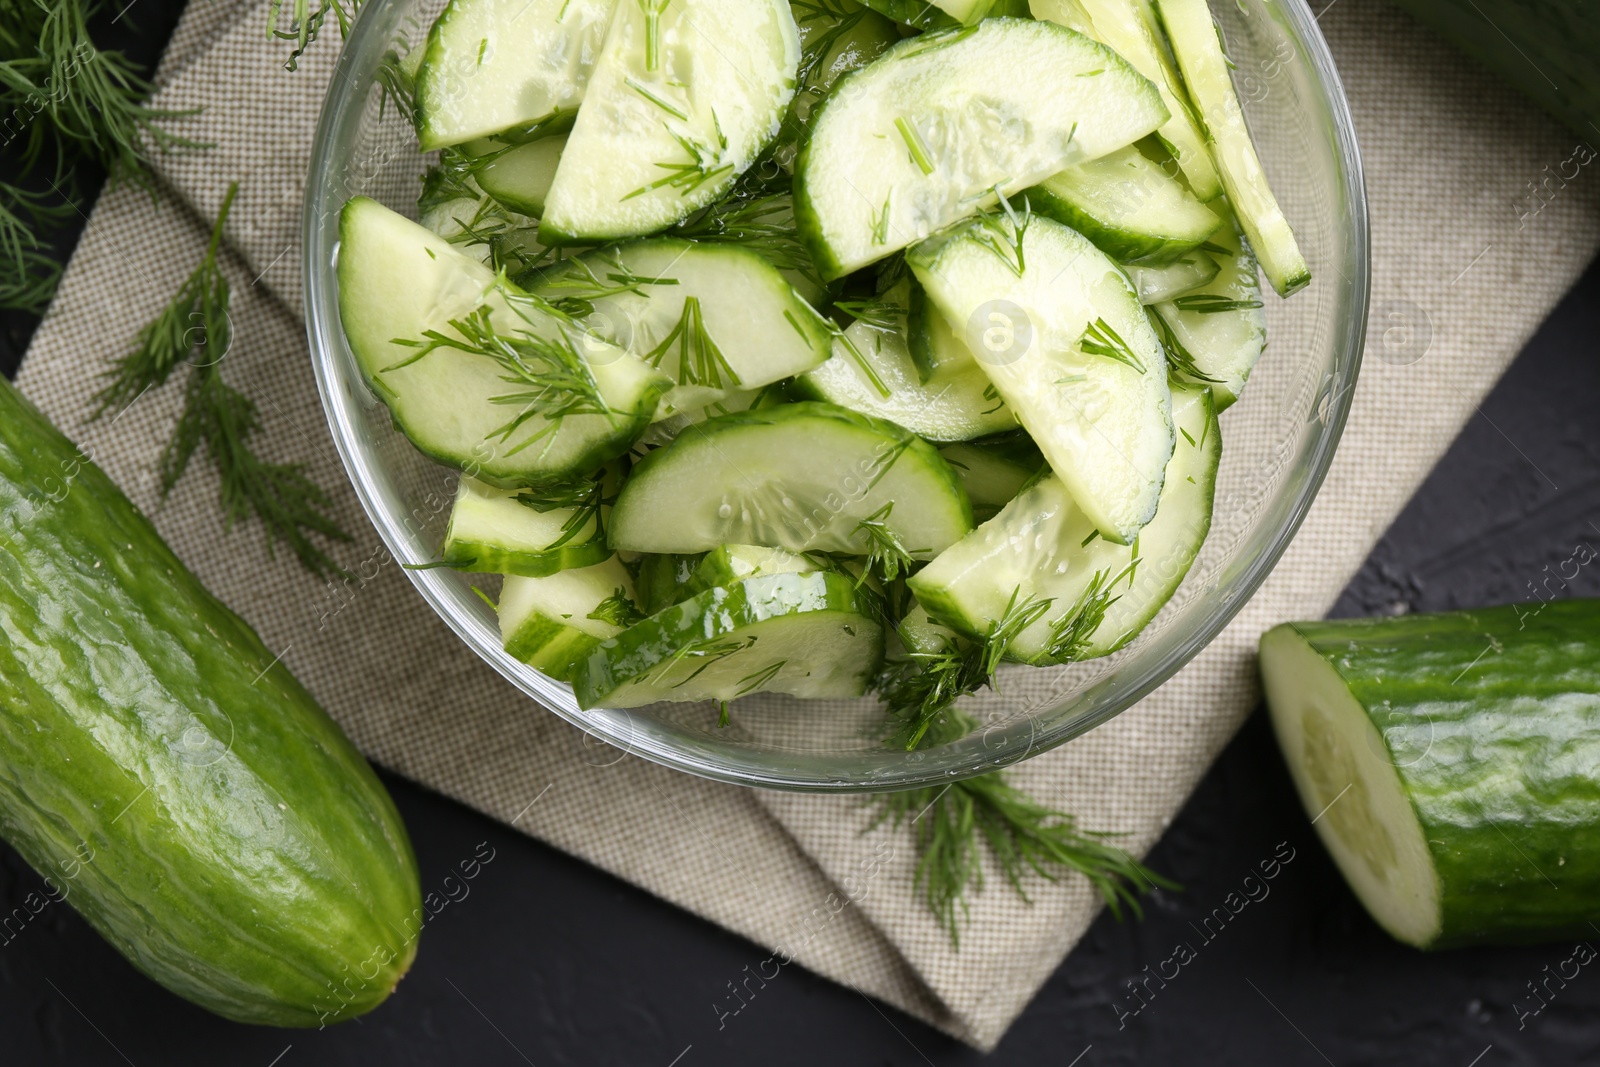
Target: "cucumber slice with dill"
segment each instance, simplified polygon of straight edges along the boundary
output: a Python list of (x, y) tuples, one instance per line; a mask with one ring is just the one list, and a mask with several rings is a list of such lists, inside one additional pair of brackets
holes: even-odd
[(1223, 52), (1221, 34), (1204, 0), (1160, 0), (1158, 10), (1185, 81), (1212, 140), (1215, 157), (1228, 200), (1277, 295), (1287, 296), (1310, 283), (1311, 274), (1288, 222), (1267, 183), (1229, 74), (1231, 64)]
[(1214, 236), (1211, 250), (1201, 253), (1216, 262), (1221, 269), (1213, 281), (1152, 307), (1175, 374), (1188, 380), (1210, 383), (1220, 411), (1234, 404), (1266, 345), (1266, 324), (1255, 260), (1231, 225)]
[(778, 692), (811, 699), (861, 697), (882, 660), (884, 635), (870, 596), (849, 576), (827, 571), (757, 575), (729, 586), (709, 589), (661, 611), (598, 645), (573, 671), (572, 682), (580, 707), (637, 707), (661, 701), (715, 700), (725, 702), (756, 692)]
[(1038, 473), (1038, 467), (1028, 465), (981, 446), (968, 443), (956, 443), (941, 448), (940, 453), (957, 472), (972, 503), (975, 522), (983, 522), (994, 516), (1020, 492)]
[(389, 408), (395, 423), (421, 452), (497, 486), (541, 485), (576, 478), (625, 453), (649, 423), (670, 381), (651, 365), (584, 333), (576, 323), (499, 279), (490, 270), (443, 239), (372, 200), (356, 196), (342, 210), (338, 271), (340, 320), (366, 383)]
[(1110, 49), (1064, 27), (1023, 19), (993, 18), (974, 26), (913, 37), (888, 50), (874, 63), (845, 77), (818, 110), (794, 171), (796, 221), (824, 278), (837, 278), (899, 250), (995, 202), (996, 194), (1012, 195), (1068, 167), (1105, 155), (1150, 133), (1168, 116), (1155, 87)]
[(431, 28), (416, 78), (415, 119), (421, 149), (427, 151), (515, 129), (525, 139), (562, 131), (571, 125), (594, 66), (616, 0), (451, 0)]
[(525, 489), (501, 490), (464, 474), (459, 484), (441, 552), (443, 561), (457, 570), (537, 577), (600, 563), (612, 554), (603, 534), (601, 485), (592, 480), (577, 483), (558, 494), (540, 493)]
[(513, 211), (536, 219), (544, 213), (546, 199), (566, 142), (566, 136), (558, 135), (520, 144), (495, 141), (475, 142), (472, 146), (482, 158), (474, 166), (474, 177), (482, 191)]
[(681, 599), (715, 588), (728, 587), (760, 574), (801, 573), (822, 569), (808, 557), (781, 549), (750, 545), (723, 545), (706, 554), (683, 585)]
[[(1218, 277), (1220, 270), (1219, 262), (1215, 257), (1196, 249), (1169, 263), (1156, 265), (1146, 264), (1123, 264), (1124, 271), (1135, 288), (1142, 304), (1149, 305), (1157, 304), (1198, 290)], [(1221, 242), (1211, 242), (1222, 248)]]
[(658, 232), (720, 198), (775, 138), (795, 90), (799, 56), (798, 31), (786, 0), (623, 0), (619, 1), (547, 199), (540, 232), (546, 244), (594, 243)]
[(509, 654), (558, 680), (567, 680), (574, 665), (583, 661), (604, 640), (615, 636), (640, 617), (635, 603), (631, 576), (615, 556), (593, 566), (553, 573), (543, 577), (507, 576), (497, 604), (503, 644)]
[(637, 463), (620, 492), (610, 518), (608, 534), (613, 548), (671, 554), (707, 551), (726, 544), (762, 545), (796, 552), (821, 551), (865, 555), (874, 541), (864, 526), (878, 519), (915, 559), (930, 559), (971, 529), (971, 507), (955, 473), (929, 443), (898, 425), (827, 403), (803, 402), (712, 418)]
[(1123, 262), (1168, 262), (1201, 245), (1221, 225), (1222, 219), (1132, 145), (1100, 158), (1068, 169), (1047, 179), (1025, 193), (1034, 211), (1075, 228), (1113, 258)]

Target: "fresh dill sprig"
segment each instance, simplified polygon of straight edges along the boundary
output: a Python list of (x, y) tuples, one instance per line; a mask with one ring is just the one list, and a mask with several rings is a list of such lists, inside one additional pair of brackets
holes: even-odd
[(908, 574), (917, 563), (898, 534), (888, 526), (888, 520), (894, 505), (891, 501), (855, 525), (855, 531), (861, 533), (866, 541), (865, 565), (857, 584), (864, 582), (869, 575), (876, 575), (885, 586), (903, 574)]
[(55, 225), (72, 210), (71, 204), (54, 202), (47, 196), (7, 182), (0, 182), (0, 307), (20, 309), (35, 314), (43, 314), (61, 274), (60, 264), (47, 253), (42, 231)]
[(314, 9), (311, 0), (272, 0), (268, 9), (267, 36), (295, 42), (295, 46), (285, 64), (285, 69), (292, 71), (297, 69), (299, 58), (320, 33), (330, 14), (336, 19), (341, 35), (346, 37), (355, 16), (359, 11), (362, 0), (317, 0)]
[(907, 309), (902, 305), (892, 301), (878, 300), (841, 300), (834, 303), (835, 308), (876, 329), (888, 331), (897, 329), (904, 324), (907, 316)]
[(1087, 354), (1107, 357), (1125, 365), (1142, 374), (1146, 369), (1139, 357), (1110, 324), (1103, 318), (1098, 318), (1088, 325), (1077, 346)]
[(679, 321), (658, 345), (642, 357), (653, 366), (660, 368), (667, 354), (677, 349), (675, 377), (681, 385), (700, 385), (718, 389), (741, 386), (742, 380), (729, 363), (705, 326), (699, 298), (691, 295), (685, 298)]
[(305, 474), (303, 463), (268, 463), (253, 451), (251, 439), (260, 426), (257, 404), (222, 379), (221, 365), (231, 348), (230, 289), (217, 261), (222, 231), (239, 186), (231, 184), (216, 219), (204, 258), (168, 305), (140, 332), (134, 351), (116, 361), (106, 375), (112, 379), (96, 396), (95, 419), (111, 408), (123, 409), (147, 389), (164, 383), (181, 363), (189, 366), (182, 412), (159, 462), (161, 494), (166, 498), (202, 447), (219, 475), (222, 510), (228, 527), (254, 516), (267, 530), (269, 554), (276, 543), (286, 543), (306, 569), (324, 579), (343, 572), (312, 537), (313, 533), (337, 542), (351, 539), (328, 514), (332, 498)]
[(1223, 380), (1208, 375), (1199, 368), (1194, 356), (1182, 343), (1164, 317), (1153, 309), (1145, 308), (1146, 314), (1164, 350), (1169, 368), (1169, 374), (1189, 382), (1199, 384), (1220, 384)]
[(1135, 558), (1118, 574), (1109, 578), (1106, 570), (1097, 570), (1072, 607), (1052, 624), (1045, 654), (1052, 663), (1061, 664), (1074, 662), (1089, 650), (1091, 639), (1102, 623), (1107, 611), (1121, 596), (1113, 594), (1113, 589), (1126, 578), (1131, 588), (1139, 560)]
[(599, 273), (590, 257), (580, 257), (569, 261), (569, 266), (554, 274), (542, 286), (541, 292), (553, 307), (577, 319), (593, 313), (595, 301), (630, 293), (642, 296), (641, 288), (645, 286), (674, 286), (680, 284), (678, 278), (640, 275), (628, 268), (614, 255), (598, 260), (604, 264), (604, 273)]
[(998, 199), (999, 212), (982, 212), (977, 217), (977, 224), (971, 232), (971, 238), (998, 257), (1016, 276), (1021, 277), (1026, 267), (1024, 247), (1025, 235), (1032, 218), (1030, 202), (1024, 197), (1022, 210), (1018, 213), (996, 185), (992, 190)]
[(660, 65), (659, 23), (660, 17), (672, 0), (637, 0), (645, 19), (646, 55), (646, 70), (652, 72), (658, 70)]
[[(658, 162), (653, 165), (668, 172), (665, 176), (638, 188), (622, 197), (623, 201), (663, 188), (677, 189), (681, 196), (687, 196), (704, 185), (716, 182), (734, 171), (735, 165), (731, 162), (724, 162), (729, 145), (713, 109), (712, 116), (717, 135), (717, 144), (715, 148), (703, 141), (669, 129), (669, 134), (687, 154), (688, 160), (681, 162)], [(640, 0), (645, 4), (651, 0)]]
[(876, 799), (877, 813), (869, 829), (889, 820), (894, 826), (909, 825), (914, 835), (918, 858), (913, 884), (955, 947), (959, 948), (962, 924), (969, 914), (968, 895), (982, 891), (985, 881), (980, 843), (986, 845), (1015, 893), (1031, 904), (1023, 879), (1030, 871), (1052, 881), (1073, 870), (1087, 877), (1119, 920), (1125, 905), (1135, 916), (1143, 916), (1139, 897), (1155, 887), (1178, 889), (1176, 883), (1156, 874), (1108, 841), (1110, 834), (1079, 830), (1072, 816), (1045, 807), (1008, 782), (1003, 772), (995, 772), (951, 784), (883, 794)]
[(1213, 314), (1234, 311), (1260, 308), (1264, 306), (1262, 301), (1254, 299), (1234, 299), (1214, 294), (1194, 294), (1174, 298), (1172, 302), (1179, 310), (1196, 312), (1202, 314)]
[(639, 609), (632, 598), (628, 596), (626, 589), (618, 586), (612, 594), (601, 601), (586, 617), (591, 620), (605, 622), (619, 628), (626, 628), (640, 622), (646, 617)]
[(522, 489), (513, 498), (520, 504), (542, 514), (564, 509), (572, 511), (560, 528), (560, 537), (545, 547), (550, 550), (567, 546), (584, 530), (590, 530), (589, 535), (581, 545), (604, 544), (606, 540), (602, 508), (612, 503), (614, 498), (605, 494), (603, 474), (552, 484), (539, 489)]

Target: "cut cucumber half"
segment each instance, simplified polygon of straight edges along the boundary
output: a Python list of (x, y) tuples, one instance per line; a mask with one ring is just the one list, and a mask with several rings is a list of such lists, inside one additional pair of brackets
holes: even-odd
[[(367, 384), (389, 408), (396, 425), (422, 453), (499, 486), (538, 485), (584, 475), (625, 452), (649, 423), (670, 380), (648, 364), (583, 333), (575, 324), (495, 278), (491, 271), (438, 236), (368, 198), (355, 197), (343, 208), (338, 258), (339, 306), (343, 328)], [(452, 323), (475, 315), (485, 316), (498, 335), (548, 351), (574, 383), (592, 382), (591, 399), (597, 397), (607, 411), (545, 417), (567, 394), (547, 391), (495, 358), (445, 347), (429, 352), (396, 341), (420, 341), (429, 330), (460, 339)], [(546, 364), (529, 356), (526, 365), (540, 370)]]
[(798, 31), (786, 0), (622, 0), (617, 4), (581, 109), (568, 140), (541, 218), (541, 239), (548, 244), (594, 243), (658, 232), (719, 198), (775, 138), (794, 93), (799, 56)]
[(905, 336), (899, 328), (883, 329), (859, 319), (834, 340), (832, 358), (794, 383), (796, 392), (894, 422), (933, 442), (962, 441), (1014, 429), (1017, 422), (969, 352), (963, 360), (952, 359), (942, 364), (924, 383), (911, 357)]
[(1219, 251), (1199, 253), (1219, 264), (1220, 269), (1214, 281), (1150, 308), (1158, 316), (1174, 372), (1192, 379), (1210, 382), (1220, 412), (1235, 403), (1266, 344), (1266, 322), (1254, 258), (1230, 226), (1220, 229), (1211, 242)]
[(451, 0), (433, 25), (416, 78), (415, 119), (421, 150), (428, 151), (515, 129), (525, 137), (563, 130), (572, 123), (600, 50), (615, 0)]
[(1173, 395), (1174, 418), (1181, 433), (1167, 470), (1159, 509), (1131, 548), (1104, 540), (1056, 476), (1046, 475), (1003, 508), (1001, 512), (908, 579), (911, 590), (934, 619), (981, 640), (1010, 609), (1048, 599), (1050, 607), (1010, 643), (1008, 657), (1039, 665), (1068, 662), (1105, 655), (1127, 645), (1172, 596), (1193, 562), (1209, 530), (1220, 442), (1213, 402), (1205, 389), (1176, 389)]
[(1123, 264), (1124, 271), (1137, 291), (1141, 304), (1152, 305), (1198, 290), (1218, 277), (1220, 266), (1215, 258), (1203, 251), (1195, 250), (1170, 263), (1157, 265)]
[(1188, 89), (1210, 134), (1221, 179), (1230, 204), (1276, 293), (1285, 297), (1310, 283), (1310, 272), (1289, 225), (1267, 183), (1229, 74), (1230, 64), (1222, 49), (1220, 30), (1211, 17), (1205, 0), (1161, 0), (1158, 10)]
[(1261, 673), (1274, 728), (1307, 815), (1350, 886), (1377, 923), (1400, 941), (1423, 948), (1591, 938), (1600, 883), (1600, 852), (1593, 830), (1600, 820), (1595, 768), (1600, 765), (1600, 601), (1557, 600), (1445, 614), (1289, 623), (1270, 630), (1260, 640)]
[(1132, 145), (1097, 159), (1068, 169), (1043, 181), (1025, 194), (1033, 210), (1078, 230), (1109, 256), (1123, 262), (1168, 262), (1201, 245), (1223, 221), (1185, 188)]
[(509, 144), (497, 141), (474, 143), (473, 147), (485, 149), (478, 154), (489, 156), (474, 167), (474, 176), (480, 189), (511, 210), (536, 219), (544, 213), (546, 199), (566, 141), (565, 136), (552, 136), (522, 144)]
[(1127, 545), (1154, 515), (1173, 441), (1165, 355), (1137, 298), (1120, 268), (1078, 233), (1050, 219), (984, 215), (910, 250), (906, 260), (934, 303), (952, 324), (965, 324), (968, 345), (1022, 426), (1029, 431), (1050, 465), (1105, 538)]
[(680, 600), (714, 588), (728, 587), (760, 574), (801, 573), (823, 569), (806, 557), (786, 550), (749, 545), (725, 545), (707, 553), (683, 585)]
[(1021, 491), (1037, 472), (1038, 468), (1029, 466), (976, 445), (962, 443), (948, 445), (940, 449), (940, 453), (957, 472), (972, 504), (975, 522), (983, 522), (994, 516)]
[(995, 202), (996, 195), (1017, 193), (1068, 167), (1102, 156), (1147, 135), (1168, 117), (1155, 87), (1110, 49), (1064, 27), (1024, 19), (998, 18), (960, 29), (927, 34), (904, 41), (864, 68), (846, 76), (818, 110), (794, 171), (796, 222), (823, 277), (833, 279), (887, 256)]
[(827, 403), (803, 402), (709, 419), (636, 464), (612, 511), (608, 533), (613, 547), (640, 552), (681, 553), (708, 551), (724, 544), (753, 544), (802, 552), (814, 550), (864, 555), (870, 543), (859, 524), (878, 515), (916, 558), (929, 559), (971, 530), (971, 507), (956, 475), (931, 444), (895, 424)]
[(1222, 188), (1203, 130), (1189, 106), (1186, 93), (1154, 25), (1135, 0), (1031, 0), (1032, 15), (1076, 29), (1111, 47), (1156, 86), (1171, 116), (1155, 131), (1179, 168), (1196, 196), (1206, 202), (1221, 194)]
[(806, 698), (860, 697), (882, 660), (884, 634), (867, 599), (851, 578), (832, 572), (761, 574), (730, 586), (710, 589), (666, 609), (600, 644), (572, 673), (573, 688), (580, 707), (637, 707), (665, 700), (732, 700), (756, 692), (778, 692)]
[(507, 576), (497, 605), (503, 643), (506, 652), (557, 680), (567, 681), (574, 665), (584, 660), (604, 640), (617, 636), (637, 615), (631, 578), (619, 560), (613, 557), (597, 565), (554, 573), (543, 577)]
[(652, 238), (583, 254), (563, 261), (532, 284), (532, 292), (576, 316), (593, 336), (624, 348), (671, 376), (676, 383), (666, 396), (659, 417), (716, 404), (737, 391), (749, 391), (814, 368), (828, 358), (830, 337), (824, 322), (774, 267), (753, 250), (734, 244), (703, 244), (675, 238)]
[(537, 577), (600, 563), (612, 554), (601, 527), (601, 512), (595, 508), (546, 507), (528, 490), (501, 490), (463, 474), (459, 484), (440, 557), (455, 570)]

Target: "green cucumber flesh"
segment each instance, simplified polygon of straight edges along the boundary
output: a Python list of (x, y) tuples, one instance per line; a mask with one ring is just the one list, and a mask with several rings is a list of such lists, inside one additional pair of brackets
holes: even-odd
[(513, 211), (536, 219), (544, 213), (546, 199), (566, 142), (566, 137), (557, 135), (519, 144), (509, 144), (493, 141), (484, 146), (491, 157), (474, 167), (474, 176), (479, 186), (486, 194)]
[(759, 574), (800, 573), (823, 569), (806, 556), (784, 550), (752, 545), (723, 545), (707, 553), (684, 584), (682, 599), (713, 588), (726, 587)]
[(507, 575), (497, 604), (503, 644), (510, 655), (561, 681), (569, 680), (573, 666), (587, 658), (600, 642), (621, 633), (629, 607), (637, 608), (632, 578), (615, 556), (595, 565), (538, 576)]
[(1025, 193), (1033, 210), (1078, 230), (1109, 256), (1121, 262), (1168, 262), (1201, 245), (1222, 224), (1219, 217), (1132, 145), (1097, 159), (1068, 169), (1046, 180)]
[(423, 152), (514, 129), (556, 132), (569, 125), (584, 96), (616, 0), (451, 0), (431, 29), (416, 79), (416, 127)]
[(1213, 403), (1204, 389), (1175, 389), (1173, 407), (1180, 438), (1168, 467), (1159, 509), (1133, 546), (1118, 545), (1103, 538), (1057, 477), (1048, 474), (1007, 504), (998, 514), (910, 578), (909, 587), (934, 619), (980, 640), (1012, 605), (1048, 599), (1050, 608), (1011, 642), (1007, 657), (1041, 665), (1104, 656), (1129, 643), (1170, 598), (1191, 566), (1209, 530), (1220, 442)]
[(1218, 260), (1198, 248), (1169, 263), (1157, 265), (1143, 264), (1123, 264), (1123, 269), (1139, 295), (1140, 302), (1146, 305), (1158, 304), (1198, 290), (1218, 277), (1220, 270)]
[(571, 508), (553, 508), (541, 511), (530, 505), (528, 490), (501, 490), (464, 474), (459, 484), (441, 552), (441, 559), (452, 568), (468, 572), (493, 573), (538, 577), (569, 569), (591, 566), (610, 556), (597, 513), (583, 514)]
[(1216, 252), (1197, 252), (1220, 265), (1219, 274), (1211, 281), (1150, 308), (1163, 321), (1169, 333), (1168, 345), (1175, 341), (1200, 373), (1209, 380), (1220, 411), (1234, 404), (1266, 346), (1266, 321), (1254, 257), (1231, 226), (1222, 227), (1212, 239)]
[(1029, 466), (977, 445), (964, 443), (945, 445), (939, 452), (957, 472), (972, 504), (975, 521), (983, 522), (995, 515), (1018, 494), (1037, 472), (1037, 468)]
[[(495, 485), (508, 486), (544, 484), (586, 474), (608, 460), (624, 454), (650, 421), (670, 380), (649, 365), (550, 314), (496, 281), (492, 272), (438, 236), (369, 199), (356, 196), (343, 209), (338, 265), (340, 315), (345, 332), (366, 382), (387, 405), (397, 425), (421, 452)], [(416, 359), (420, 349), (395, 342), (420, 339), (431, 329), (455, 335), (450, 323), (467, 316), (486, 306), (497, 330), (504, 334), (528, 333), (579, 352), (609, 410), (608, 414), (575, 414), (552, 420), (537, 414), (506, 431), (530, 409), (525, 402), (505, 402), (520, 391), (494, 359), (445, 347)]]
[(652, 615), (683, 598), (683, 592), (706, 553), (676, 554), (651, 554), (639, 555), (635, 567), (635, 587), (637, 591), (639, 609), (646, 615)]
[(865, 0), (867, 5), (894, 22), (924, 31), (939, 31), (960, 27), (959, 22), (929, 0)]
[(882, 659), (884, 634), (870, 603), (852, 578), (832, 572), (761, 574), (727, 587), (712, 588), (667, 608), (604, 642), (573, 671), (572, 683), (580, 706), (637, 707), (661, 701), (732, 700), (756, 692), (778, 692), (806, 698), (861, 697)]
[(796, 381), (796, 391), (896, 423), (934, 443), (961, 441), (1015, 429), (1017, 422), (969, 352), (963, 360), (949, 360), (924, 382), (910, 355), (905, 335), (900, 328), (884, 329), (859, 319), (834, 340), (832, 358)]
[(365, 760), (251, 627), (205, 590), (110, 479), (8, 384), (0, 381), (0, 735), (0, 820), (8, 843), (134, 966), (176, 994), (229, 1019), (258, 1025), (316, 1027), (366, 1012), (385, 999), (411, 964), (423, 918), (416, 864), (400, 816)]
[(870, 540), (857, 526), (878, 513), (916, 559), (930, 559), (971, 529), (971, 507), (955, 473), (928, 442), (894, 424), (823, 402), (804, 402), (711, 418), (635, 465), (613, 508), (608, 533), (613, 547), (631, 551), (673, 553), (708, 551), (724, 544), (753, 544), (799, 552), (816, 550), (864, 555)]
[(1378, 924), (1404, 943), (1427, 948), (1591, 937), (1600, 883), (1600, 798), (1595, 771), (1600, 759), (1600, 602), (1577, 600), (1489, 608), (1458, 613), (1284, 624), (1260, 639), (1261, 671), (1274, 728), (1304, 807), (1346, 880)]
[(545, 272), (531, 288), (534, 294), (573, 311), (590, 335), (626, 349), (672, 377), (676, 384), (665, 394), (658, 418), (711, 405), (814, 368), (829, 357), (829, 333), (824, 323), (775, 267), (753, 250), (736, 244), (695, 242), (676, 238), (651, 238), (578, 255)]
[[(906, 260), (934, 303), (952, 324), (965, 324), (968, 345), (1006, 403), (1103, 536), (1126, 545), (1154, 514), (1174, 440), (1165, 359), (1160, 343), (1122, 270), (1080, 234), (1050, 219), (1035, 216), (1023, 223), (985, 215), (912, 249)], [(1109, 346), (1116, 356), (1097, 351)]]
[(1105, 155), (1152, 132), (1168, 115), (1154, 86), (1108, 48), (1063, 27), (1024, 19), (992, 18), (970, 27), (913, 37), (888, 50), (875, 62), (846, 76), (817, 112), (795, 168), (795, 221), (822, 276), (835, 279), (904, 248), (995, 202), (996, 192), (1009, 197), (1068, 167)]
[(596, 243), (658, 232), (720, 198), (775, 138), (795, 90), (799, 53), (798, 31), (786, 0), (679, 0), (633, 4), (619, 1), (541, 217), (541, 238), (548, 244)]
[(814, 111), (840, 77), (875, 60), (885, 50), (902, 39), (897, 26), (890, 18), (853, 0), (838, 0), (832, 3), (803, 2), (791, 5), (801, 44), (798, 87), (789, 108), (774, 157), (781, 166), (792, 172), (794, 158)]
[(1225, 193), (1267, 277), (1279, 296), (1287, 296), (1310, 283), (1311, 274), (1288, 222), (1267, 183), (1229, 73), (1231, 65), (1222, 49), (1220, 33), (1204, 0), (1161, 0), (1158, 10), (1185, 81), (1212, 140), (1214, 152)]

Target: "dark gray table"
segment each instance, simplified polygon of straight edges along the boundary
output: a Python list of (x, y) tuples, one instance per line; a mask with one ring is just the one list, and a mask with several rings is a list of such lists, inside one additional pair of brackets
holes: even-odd
[[(429, 929), (416, 966), (390, 1001), (365, 1019), (320, 1032), (279, 1031), (231, 1025), (188, 1005), (141, 977), (66, 907), (50, 907), (0, 947), (0, 1060), (8, 1065), (227, 1064), (255, 1065), (621, 1064), (650, 1066), (975, 1064), (984, 1058), (910, 1018), (793, 968), (719, 1029), (714, 1003), (759, 948), (393, 775), (384, 777), (409, 825), (427, 887), (486, 841), (495, 858)], [(1093, 1067), (1109, 1064), (1413, 1064), (1455, 1067), (1594, 1063), (1600, 1054), (1600, 978), (1583, 973), (1522, 1029), (1511, 1007), (1545, 966), (1567, 958), (1571, 945), (1420, 954), (1392, 943), (1365, 916), (1322, 851), (1294, 795), (1263, 715), (1255, 715), (1212, 770), (1148, 861), (1186, 888), (1155, 897), (1144, 922), (1120, 924), (1103, 915), (1021, 1018), (988, 1063)], [(1549, 319), (1339, 600), (1338, 615), (1444, 609), (1531, 598), (1529, 585), (1586, 539), (1600, 545), (1600, 360), (1600, 267), (1593, 268)], [(1194, 929), (1260, 860), (1281, 849), (1295, 854), (1270, 891), (1208, 942)], [(111, 27), (100, 42), (156, 55), (181, 5), (175, 0), (141, 0), (137, 28)], [(1126, 983), (1186, 940), (1199, 955), (1134, 1017)], [(0, 920), (41, 882), (11, 851), (0, 849)], [(0, 369), (12, 374), (33, 323), (10, 314), (0, 337)], [(1600, 596), (1600, 574), (1586, 569), (1568, 593)], [(128, 340), (106, 337), (108, 355)]]

